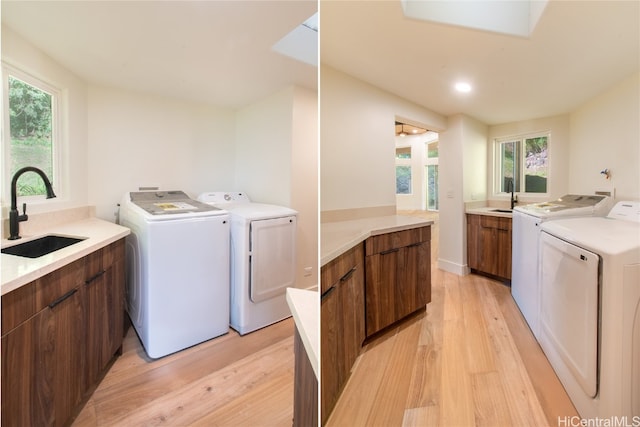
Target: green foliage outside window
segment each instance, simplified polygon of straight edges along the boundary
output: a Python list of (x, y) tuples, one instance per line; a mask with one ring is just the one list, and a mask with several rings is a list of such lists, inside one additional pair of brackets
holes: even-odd
[[(10, 168), (11, 177), (19, 169), (26, 166), (33, 166), (41, 168), (52, 181), (53, 171), (53, 148), (52, 134), (53, 112), (53, 95), (9, 75), (9, 104), (11, 145), (10, 150), (11, 163)], [(19, 178), (18, 185), (18, 196), (45, 194), (45, 187), (40, 177), (33, 173), (26, 173)]]

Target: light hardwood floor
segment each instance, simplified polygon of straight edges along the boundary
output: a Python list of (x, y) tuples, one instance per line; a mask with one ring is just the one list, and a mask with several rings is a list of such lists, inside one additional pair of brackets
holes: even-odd
[[(499, 282), (476, 275), (461, 277), (437, 269), (438, 216), (427, 214), (435, 222), (432, 235), (432, 300), (428, 307), (366, 345), (363, 353), (355, 363), (351, 376), (327, 424), (335, 426), (558, 426), (558, 417), (578, 415), (513, 301), (508, 287)], [(423, 213), (401, 212), (423, 217)]]
[(123, 348), (123, 354), (113, 365), (72, 426), (185, 426), (189, 425), (212, 426), (290, 426), (293, 418), (293, 379), (294, 365), (293, 342), (293, 319), (288, 319), (274, 325), (241, 337), (233, 330), (228, 334), (155, 361), (147, 357), (133, 329), (128, 329)]

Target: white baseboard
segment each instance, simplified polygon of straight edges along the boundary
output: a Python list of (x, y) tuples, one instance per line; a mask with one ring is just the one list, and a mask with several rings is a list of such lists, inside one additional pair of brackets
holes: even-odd
[(438, 268), (443, 270), (460, 276), (464, 276), (469, 274), (470, 270), (467, 264), (463, 265), (446, 260), (442, 259), (438, 259)]

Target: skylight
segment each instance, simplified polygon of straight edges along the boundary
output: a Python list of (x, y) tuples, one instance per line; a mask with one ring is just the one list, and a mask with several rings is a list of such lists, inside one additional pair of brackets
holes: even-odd
[(310, 65), (317, 67), (318, 63), (318, 14), (316, 13), (294, 29), (272, 46), (273, 50), (279, 53)]
[(404, 15), (411, 18), (453, 25), (522, 37), (530, 37), (547, 4), (547, 0), (511, 1), (497, 0), (463, 0), (441, 1), (407, 0), (401, 0)]

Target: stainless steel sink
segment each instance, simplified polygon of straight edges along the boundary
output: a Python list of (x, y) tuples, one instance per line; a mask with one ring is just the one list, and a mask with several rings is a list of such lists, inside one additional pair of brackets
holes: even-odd
[(504, 213), (512, 213), (512, 210), (510, 209), (494, 209), (491, 211), (495, 212)]
[(56, 251), (84, 240), (86, 238), (81, 238), (53, 235), (49, 235), (39, 238), (1, 249), (1, 253), (30, 258), (36, 258)]

